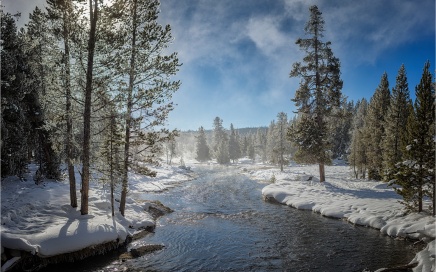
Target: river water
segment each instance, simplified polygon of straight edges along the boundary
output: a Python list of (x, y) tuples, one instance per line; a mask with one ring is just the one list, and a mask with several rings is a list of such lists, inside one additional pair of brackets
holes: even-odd
[(154, 234), (137, 243), (155, 243), (165, 245), (164, 250), (131, 261), (130, 265), (141, 270), (171, 271), (354, 271), (371, 270), (410, 262), (414, 255), (410, 242), (398, 240), (382, 235), (378, 230), (362, 227), (357, 227), (340, 220), (326, 218), (308, 211), (297, 210), (283, 205), (268, 203), (262, 200), (261, 189), (268, 184), (252, 180), (241, 174), (234, 167), (223, 167), (212, 166), (195, 169), (201, 177), (164, 193), (142, 195), (143, 199), (158, 200), (175, 211), (159, 220)]
[(252, 180), (233, 167), (205, 166), (194, 169), (199, 175), (198, 179), (184, 183), (180, 186), (161, 193), (142, 194), (134, 196), (150, 200), (158, 200), (175, 211), (159, 219), (154, 233), (129, 245), (130, 248), (146, 244), (164, 244), (164, 249), (136, 259), (125, 262), (110, 260), (110, 256), (92, 258), (74, 266), (84, 271), (119, 271), (128, 267), (130, 271), (324, 271), (371, 271), (383, 267), (389, 267), (410, 262), (415, 253), (410, 242), (395, 239), (382, 235), (378, 230), (355, 226), (340, 220), (327, 218), (309, 211), (302, 211), (283, 205), (264, 202), (261, 195), (261, 189), (268, 184)]

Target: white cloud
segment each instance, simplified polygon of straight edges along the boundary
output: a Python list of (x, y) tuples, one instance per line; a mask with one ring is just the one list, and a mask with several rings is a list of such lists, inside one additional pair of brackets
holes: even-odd
[(250, 18), (248, 22), (246, 27), (247, 35), (256, 45), (263, 53), (269, 56), (272, 55), (277, 54), (279, 50), (289, 44), (289, 37), (284, 33), (279, 30), (280, 23), (281, 17), (266, 16), (261, 18), (255, 17)]

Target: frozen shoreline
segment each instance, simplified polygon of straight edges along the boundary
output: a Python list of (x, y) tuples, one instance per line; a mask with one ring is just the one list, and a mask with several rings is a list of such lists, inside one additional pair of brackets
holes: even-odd
[(264, 187), (262, 191), (263, 197), (299, 209), (312, 211), (328, 217), (341, 219), (353, 224), (379, 229), (381, 233), (394, 237), (421, 240), (427, 243), (426, 248), (417, 254), (410, 263), (418, 263), (413, 271), (435, 271), (435, 217), (424, 213), (405, 214), (402, 205), (398, 202), (401, 198), (389, 187), (385, 183), (374, 181), (362, 181), (352, 178), (351, 171), (348, 166), (326, 166), (326, 182), (322, 183), (316, 178), (318, 174), (318, 167), (314, 165), (303, 166), (294, 164), (283, 172), (275, 168), (266, 168), (262, 169), (258, 166), (249, 166), (244, 172), (253, 179), (269, 181), (274, 176), (275, 182)]
[[(134, 174), (130, 175), (129, 194), (125, 218), (119, 214), (116, 201), (116, 214), (113, 219), (111, 214), (109, 195), (102, 184), (92, 182), (90, 192), (90, 214), (82, 217), (78, 208), (74, 209), (69, 206), (69, 182), (44, 181), (41, 185), (35, 185), (29, 173), (26, 181), (20, 181), (15, 176), (2, 180), (1, 202), (2, 206), (1, 246), (2, 254), (8, 251), (9, 263), (3, 263), (2, 271), (8, 267), (11, 263), (20, 259), (20, 251), (30, 252), (42, 258), (75, 252), (88, 248), (92, 251), (103, 250), (98, 246), (106, 243), (110, 247), (116, 247), (121, 245), (138, 230), (146, 228), (154, 228), (155, 224), (153, 217), (149, 210), (152, 202), (136, 201), (132, 198), (137, 194), (166, 190), (181, 183), (194, 178), (194, 174), (187, 169), (171, 166), (165, 166), (154, 169), (159, 173), (155, 179)], [(404, 215), (403, 208), (399, 201), (400, 197), (383, 183), (374, 181), (362, 181), (353, 179), (348, 166), (326, 166), (327, 182), (321, 184), (316, 179), (318, 168), (313, 165), (305, 166), (295, 165), (286, 168), (284, 172), (272, 166), (241, 161), (236, 166), (252, 179), (267, 181), (275, 176), (276, 182), (265, 186), (262, 192), (263, 197), (273, 199), (278, 202), (298, 209), (311, 210), (322, 215), (345, 220), (353, 224), (371, 227), (379, 230), (386, 235), (403, 238), (420, 239), (428, 243), (426, 248), (417, 254), (411, 263), (419, 263), (413, 271), (435, 271), (435, 218), (426, 214), (414, 214)], [(12, 253), (19, 256), (11, 255), (11, 249), (19, 250)]]
[[(155, 219), (150, 209), (155, 204), (145, 201), (137, 201), (132, 197), (143, 192), (160, 191), (173, 187), (177, 184), (195, 178), (190, 171), (173, 166), (165, 166), (153, 168), (158, 174), (156, 178), (152, 178), (134, 174), (129, 175), (129, 195), (127, 200), (125, 218), (118, 211), (119, 202), (115, 201), (115, 216), (111, 217), (110, 193), (107, 189), (108, 185), (104, 185), (95, 181), (90, 183), (89, 200), (89, 215), (80, 215), (80, 193), (78, 197), (78, 208), (72, 208), (69, 204), (69, 188), (68, 179), (61, 181), (45, 180), (37, 186), (33, 180), (32, 175), (37, 166), (29, 164), (29, 171), (23, 181), (16, 177), (8, 177), (2, 180), (1, 187), (1, 215), (2, 219), (1, 234), (2, 271), (5, 271), (26, 254), (31, 254), (46, 259), (52, 258), (56, 262), (57, 255), (60, 259), (79, 259), (107, 251), (124, 245), (137, 231), (155, 228)], [(76, 172), (77, 186), (80, 187), (79, 174)]]

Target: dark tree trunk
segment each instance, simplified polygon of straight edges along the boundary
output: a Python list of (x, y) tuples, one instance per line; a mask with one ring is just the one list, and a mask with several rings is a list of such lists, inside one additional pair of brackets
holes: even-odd
[(90, 31), (88, 43), (88, 57), (87, 68), (86, 81), (85, 98), (84, 121), (83, 160), (82, 185), (81, 190), (81, 214), (84, 215), (88, 214), (88, 195), (89, 191), (90, 169), (90, 139), (91, 133), (90, 129), (91, 109), (91, 105), (93, 73), (93, 63), (95, 46), (96, 40), (96, 27), (98, 12), (98, 0), (94, 0), (94, 8), (91, 0), (89, 0), (90, 8)]
[(73, 163), (73, 145), (72, 141), (73, 137), (72, 123), (71, 108), (71, 95), (70, 72), (70, 61), (69, 54), (70, 56), (69, 45), (69, 31), (67, 25), (69, 22), (67, 12), (68, 7), (64, 7), (63, 12), (63, 24), (64, 40), (65, 76), (65, 81), (66, 103), (66, 124), (67, 128), (66, 143), (66, 150), (68, 170), (70, 189), (70, 205), (74, 208), (78, 207), (77, 206), (76, 181), (75, 176), (75, 171)]
[(133, 20), (131, 57), (130, 62), (129, 82), (127, 104), (126, 123), (125, 138), (124, 159), (123, 174), (122, 185), (122, 189), (120, 203), (120, 212), (124, 217), (125, 211), (125, 207), (127, 195), (128, 185), (128, 172), (130, 157), (130, 137), (132, 106), (133, 89), (134, 83), (135, 55), (136, 40), (137, 20), (137, 13), (136, 0), (134, 0), (133, 13), (132, 20)]

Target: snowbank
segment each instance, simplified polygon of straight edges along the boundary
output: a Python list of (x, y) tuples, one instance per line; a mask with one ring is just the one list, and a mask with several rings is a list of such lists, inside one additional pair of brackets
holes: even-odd
[[(78, 208), (72, 208), (69, 204), (69, 187), (68, 180), (61, 181), (46, 180), (37, 186), (31, 177), (36, 167), (31, 164), (26, 179), (22, 181), (16, 177), (9, 177), (1, 181), (1, 247), (3, 255), (5, 249), (12, 250), (25, 251), (43, 258), (74, 252), (111, 242), (121, 245), (138, 229), (154, 227), (155, 223), (151, 214), (147, 212), (151, 203), (140, 201), (136, 201), (130, 196), (146, 191), (164, 189), (192, 178), (187, 171), (174, 167), (160, 167), (155, 169), (158, 173), (157, 177), (153, 178), (132, 174), (129, 183), (129, 197), (127, 201), (125, 217), (118, 213), (118, 201), (115, 208), (116, 212), (115, 217), (111, 217), (110, 195), (106, 186), (97, 182), (91, 182), (89, 194), (89, 215), (80, 215), (80, 192), (78, 192)], [(11, 257), (11, 261), (2, 268), (2, 272), (10, 262), (18, 260)], [(81, 183), (77, 180), (77, 189)], [(77, 172), (76, 177), (80, 177)]]
[[(278, 202), (300, 209), (311, 210), (325, 216), (342, 219), (354, 224), (371, 227), (379, 230), (383, 233), (390, 236), (423, 240), (429, 243), (426, 249), (419, 253), (412, 262), (419, 262), (418, 267), (413, 271), (434, 271), (435, 256), (434, 252), (436, 231), (435, 226), (435, 217), (423, 213), (405, 214), (403, 207), (399, 202), (401, 198), (391, 188), (380, 182), (372, 181), (362, 181), (354, 179), (348, 166), (334, 166), (326, 167), (326, 182), (320, 183), (316, 177), (318, 173), (318, 166), (313, 165), (305, 166), (295, 165), (282, 172), (276, 169), (266, 169), (258, 170), (254, 168), (248, 171), (250, 177), (261, 180), (270, 180), (274, 174), (276, 182), (263, 188), (262, 193), (265, 199), (273, 199)], [(432, 266), (432, 270), (427, 269)]]

